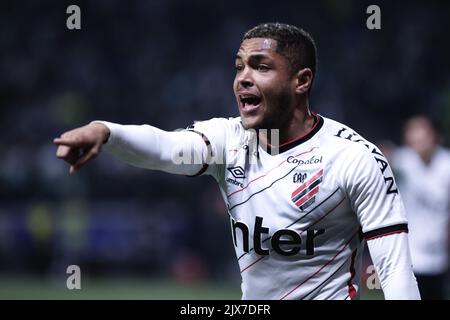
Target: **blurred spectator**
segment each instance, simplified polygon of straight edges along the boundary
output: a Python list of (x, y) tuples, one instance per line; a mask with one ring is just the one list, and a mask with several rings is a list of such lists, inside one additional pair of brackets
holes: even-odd
[(450, 206), (450, 151), (442, 147), (440, 137), (436, 128), (430, 119), (422, 115), (418, 115), (409, 119), (404, 126), (403, 135), (405, 146), (396, 151), (393, 155), (391, 162), (396, 171), (399, 186), (405, 205), (409, 223), (411, 250), (413, 265), (421, 293), (422, 299), (448, 299), (446, 294), (448, 263), (448, 234)]
[(53, 238), (54, 232), (54, 227), (52, 223), (50, 208), (46, 204), (40, 203), (31, 207), (26, 217), (26, 226), (32, 240), (33, 245), (32, 262), (34, 271), (44, 276), (48, 271), (51, 263), (52, 255), (52, 248), (54, 244)]

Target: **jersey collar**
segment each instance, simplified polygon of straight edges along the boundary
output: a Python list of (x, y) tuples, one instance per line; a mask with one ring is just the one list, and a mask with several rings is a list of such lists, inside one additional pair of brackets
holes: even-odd
[(322, 128), (324, 121), (322, 117), (313, 112), (312, 114), (314, 118), (314, 122), (313, 126), (309, 132), (299, 137), (284, 143), (279, 146), (279, 148), (274, 147), (269, 144), (268, 143), (266, 151), (272, 155), (276, 155), (278, 153), (282, 153), (287, 151), (307, 141), (310, 139)]

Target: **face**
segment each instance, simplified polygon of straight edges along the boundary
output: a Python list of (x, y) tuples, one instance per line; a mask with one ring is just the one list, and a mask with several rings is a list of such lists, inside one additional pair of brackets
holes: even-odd
[(291, 74), (288, 59), (276, 52), (277, 40), (261, 38), (246, 39), (242, 42), (236, 57), (236, 74), (233, 87), (243, 125), (246, 129), (250, 128), (257, 129), (261, 128), (268, 129), (282, 128), (292, 117), (292, 113), (294, 109), (295, 93), (295, 87), (296, 83), (295, 76)]
[(413, 149), (423, 158), (429, 158), (433, 152), (436, 146), (436, 135), (432, 126), (425, 118), (418, 117), (409, 121), (405, 131), (405, 142)]

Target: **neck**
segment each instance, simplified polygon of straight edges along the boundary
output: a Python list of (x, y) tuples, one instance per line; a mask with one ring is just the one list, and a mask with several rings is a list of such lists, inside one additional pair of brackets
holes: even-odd
[(272, 137), (272, 130), (261, 130), (258, 134), (260, 143), (264, 145), (269, 145), (273, 147), (279, 147), (279, 146), (289, 142), (307, 134), (313, 128), (314, 122), (314, 117), (310, 111), (308, 107), (299, 109), (295, 109), (291, 118), (289, 122), (285, 125), (278, 128), (278, 140), (276, 137)]

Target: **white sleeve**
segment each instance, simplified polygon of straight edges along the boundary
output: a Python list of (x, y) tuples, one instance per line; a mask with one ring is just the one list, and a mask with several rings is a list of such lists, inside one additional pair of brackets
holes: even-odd
[(352, 208), (357, 215), (373, 261), (379, 276), (382, 288), (386, 299), (420, 299), (417, 283), (413, 273), (407, 233), (408, 231), (406, 215), (402, 200), (397, 188), (392, 171), (386, 159), (374, 145), (367, 142), (367, 146), (359, 144), (349, 146), (343, 162), (341, 175), (342, 185), (349, 197)]
[[(340, 160), (338, 174), (341, 180), (341, 185), (348, 195), (352, 209), (356, 214), (364, 233), (369, 233), (378, 229), (396, 226), (397, 229), (404, 230), (407, 224), (407, 220), (404, 206), (396, 185), (392, 171), (386, 159), (374, 145), (370, 144), (368, 148), (362, 144), (356, 143), (347, 147), (346, 151)], [(384, 231), (399, 231), (390, 229)]]
[(380, 281), (384, 294), (386, 300), (421, 300), (416, 279), (413, 273), (407, 233), (398, 233), (385, 236), (377, 237), (367, 241), (369, 251)]
[(138, 167), (163, 171), (170, 173), (194, 176), (201, 174), (206, 170), (210, 149), (205, 138), (200, 134), (189, 131), (180, 131), (168, 132), (149, 125), (122, 125), (114, 123), (102, 121), (93, 121), (106, 125), (110, 131), (110, 135), (108, 140), (104, 145), (104, 149), (120, 159), (130, 164)]
[(205, 173), (214, 177), (217, 181), (221, 181), (224, 175), (225, 165), (227, 162), (227, 145), (237, 134), (240, 127), (236, 121), (230, 121), (230, 119), (220, 118), (214, 118), (204, 121), (198, 121), (188, 127), (188, 130), (193, 131), (202, 135), (209, 141), (211, 150), (211, 157), (206, 170)]

